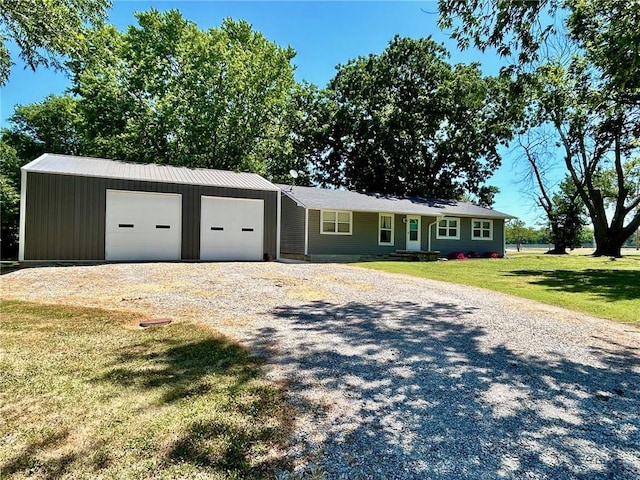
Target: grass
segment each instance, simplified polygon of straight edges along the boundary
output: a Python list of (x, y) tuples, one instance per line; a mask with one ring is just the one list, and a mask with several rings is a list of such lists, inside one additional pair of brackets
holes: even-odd
[(51, 306), (5, 300), (2, 304), (0, 324), (0, 472), (0, 478), (205, 478), (217, 479), (272, 478), (276, 467), (286, 467), (281, 454), (291, 423), (291, 412), (286, 411), (282, 389), (263, 379), (259, 362), (233, 341), (195, 323), (179, 323), (142, 330), (137, 327), (138, 318), (131, 314), (81, 308)]
[(563, 256), (519, 254), (507, 259), (484, 259), (460, 261), (416, 263), (394, 262), (375, 262), (357, 264), (362, 267), (484, 288), (570, 309), (603, 318), (640, 325), (640, 256), (630, 256), (619, 259), (573, 255)]

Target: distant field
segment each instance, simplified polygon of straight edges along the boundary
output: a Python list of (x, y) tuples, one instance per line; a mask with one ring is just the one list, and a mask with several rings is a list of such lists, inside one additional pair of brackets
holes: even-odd
[(402, 262), (374, 262), (356, 264), (362, 267), (484, 288), (570, 309), (603, 318), (640, 325), (640, 254), (632, 254), (620, 259), (611, 259), (607, 257), (594, 258), (584, 254), (591, 250), (575, 250), (571, 255), (555, 256), (533, 253), (523, 253), (507, 252), (510, 258), (410, 263)]
[[(536, 253), (544, 253), (549, 250), (552, 246), (539, 244), (534, 245), (522, 245), (519, 253), (527, 253), (531, 254)], [(591, 255), (595, 249), (591, 248), (579, 248), (569, 252), (570, 255)], [(623, 248), (621, 252), (623, 256), (629, 256), (640, 255), (640, 250), (636, 250), (634, 246), (630, 248)], [(508, 254), (518, 253), (515, 245), (506, 244), (506, 250)]]

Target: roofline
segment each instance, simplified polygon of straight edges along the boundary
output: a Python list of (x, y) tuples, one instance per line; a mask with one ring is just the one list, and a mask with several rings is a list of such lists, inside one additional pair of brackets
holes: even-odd
[(152, 165), (158, 167), (165, 167), (178, 169), (183, 168), (191, 170), (216, 171), (220, 171), (226, 173), (231, 173), (252, 175), (256, 175), (273, 186), (273, 188), (264, 188), (252, 187), (251, 190), (280, 192), (281, 188), (271, 182), (258, 174), (250, 172), (235, 172), (216, 169), (193, 168), (189, 167), (158, 164), (149, 164), (132, 162), (128, 162), (121, 160), (108, 159), (96, 157), (86, 157), (73, 155), (44, 153), (39, 157), (20, 168), (26, 172), (73, 176), (92, 178), (108, 178), (137, 181), (143, 181), (155, 183), (161, 183), (183, 185), (197, 185), (245, 190), (250, 189), (246, 187), (240, 187), (236, 185), (195, 183), (189, 182), (156, 180), (152, 179), (129, 178), (120, 176), (93, 174), (84, 174), (46, 170), (31, 170), (32, 167), (49, 156), (61, 156), (73, 158), (82, 158), (109, 161), (135, 165)]
[[(21, 167), (21, 170), (27, 171), (31, 171), (29, 169), (34, 165), (38, 163), (44, 159), (51, 154), (47, 153), (44, 153), (35, 159)], [(45, 173), (51, 173), (49, 172), (42, 172)], [(70, 155), (66, 155), (64, 156), (68, 156)]]
[(475, 218), (506, 219), (513, 219), (518, 218), (508, 214), (504, 214), (500, 212), (496, 214), (461, 214), (444, 211), (440, 213), (426, 214), (413, 211), (412, 212), (401, 210), (362, 209), (352, 209), (340, 207), (333, 207), (321, 206), (310, 204), (306, 204), (295, 198), (291, 191), (281, 189), (281, 192), (286, 195), (291, 199), (296, 202), (297, 206), (307, 209), (321, 210), (332, 209), (365, 213), (390, 213), (402, 215), (414, 215), (418, 214), (423, 216), (438, 217), (453, 216), (463, 218)]
[(296, 202), (297, 206), (299, 206), (306, 209), (307, 208), (315, 208), (313, 207), (309, 207), (299, 200), (293, 196), (292, 191), (290, 190), (285, 190), (281, 188), (280, 191), (287, 196), (287, 197)]

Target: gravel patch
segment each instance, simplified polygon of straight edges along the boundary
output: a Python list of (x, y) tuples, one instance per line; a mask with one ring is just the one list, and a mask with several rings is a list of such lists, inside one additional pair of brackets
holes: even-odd
[(207, 322), (219, 331), (234, 337), (267, 359), (267, 374), (274, 380), (287, 382), (290, 401), (297, 420), (289, 454), (296, 460), (293, 472), (279, 472), (279, 478), (376, 479), (570, 479), (640, 479), (640, 329), (484, 290), (339, 265), (263, 263), (229, 263), (225, 264), (126, 264), (21, 270), (0, 277), (1, 297), (139, 311), (142, 317), (157, 316)]

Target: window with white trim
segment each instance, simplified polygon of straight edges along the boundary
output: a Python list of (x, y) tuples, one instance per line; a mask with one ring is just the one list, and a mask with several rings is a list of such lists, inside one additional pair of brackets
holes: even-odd
[(394, 214), (379, 213), (379, 234), (378, 241), (379, 245), (394, 245)]
[(439, 221), (438, 224), (436, 238), (439, 239), (460, 239), (460, 219), (458, 218), (446, 217)]
[(348, 211), (322, 210), (321, 213), (321, 234), (348, 235), (352, 235), (352, 212)]
[(472, 240), (493, 240), (493, 221), (485, 219), (472, 219)]

